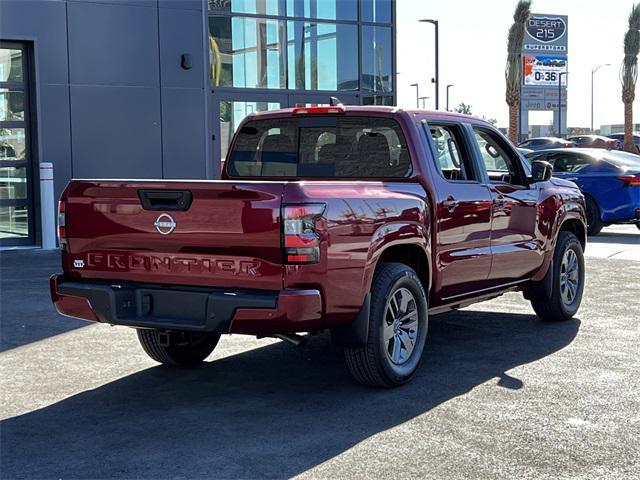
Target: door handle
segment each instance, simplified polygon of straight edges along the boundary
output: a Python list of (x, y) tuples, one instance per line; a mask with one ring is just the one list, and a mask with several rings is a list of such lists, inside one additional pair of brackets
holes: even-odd
[(455, 200), (454, 196), (449, 195), (446, 200), (442, 202), (443, 206), (450, 212), (452, 212), (456, 209), (459, 204), (459, 201)]

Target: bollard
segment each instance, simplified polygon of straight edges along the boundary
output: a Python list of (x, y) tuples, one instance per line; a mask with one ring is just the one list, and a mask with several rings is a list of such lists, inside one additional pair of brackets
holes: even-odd
[(56, 206), (54, 194), (53, 168), (53, 164), (49, 162), (42, 162), (40, 165), (40, 201), (42, 241), (42, 249), (49, 250), (56, 249)]

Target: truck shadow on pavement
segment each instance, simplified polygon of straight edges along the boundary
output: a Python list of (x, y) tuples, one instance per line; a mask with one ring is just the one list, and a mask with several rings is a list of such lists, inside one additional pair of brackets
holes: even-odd
[(0, 352), (41, 340), (78, 328), (88, 326), (86, 321), (61, 316), (56, 314), (50, 298), (48, 280), (51, 273), (60, 271), (60, 255), (58, 251), (35, 250), (16, 250), (0, 251)]
[(150, 368), (74, 396), (47, 407), (3, 421), (1, 425), (1, 468), (4, 477), (121, 478), (232, 478), (291, 477), (323, 463), (376, 434), (402, 424), (490, 380), (493, 388), (520, 389), (518, 394), (527, 395), (527, 385), (505, 372), (513, 368), (546, 357), (571, 343), (579, 330), (580, 320), (546, 325), (531, 315), (470, 311), (460, 311), (431, 318), (429, 341), (422, 365), (412, 383), (394, 390), (367, 389), (354, 384), (347, 373), (340, 350), (332, 347), (327, 336), (312, 338), (305, 349), (278, 343), (218, 360), (191, 371), (158, 367)]

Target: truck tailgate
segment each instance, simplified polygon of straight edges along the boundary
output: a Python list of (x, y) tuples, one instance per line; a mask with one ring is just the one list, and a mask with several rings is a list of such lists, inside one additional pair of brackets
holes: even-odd
[(71, 182), (63, 194), (67, 248), (62, 257), (64, 273), (73, 278), (117, 280), (166, 284), (278, 290), (282, 288), (283, 271), (280, 232), (280, 207), (284, 182), (255, 182), (208, 181), (190, 182), (141, 181), (76, 181)]

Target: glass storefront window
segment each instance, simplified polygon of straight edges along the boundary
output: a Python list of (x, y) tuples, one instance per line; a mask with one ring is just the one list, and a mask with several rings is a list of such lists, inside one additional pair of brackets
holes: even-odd
[(28, 206), (0, 206), (0, 239), (25, 238), (29, 235)]
[(362, 98), (362, 105), (378, 105), (393, 106), (394, 104), (393, 96), (377, 96), (366, 96)]
[(358, 2), (355, 0), (287, 0), (287, 15), (290, 17), (301, 17), (317, 19), (334, 20), (348, 20), (357, 21), (357, 12)]
[(0, 88), (0, 121), (20, 121), (24, 120), (24, 91), (16, 91)]
[(25, 128), (0, 128), (0, 161), (24, 160), (26, 152), (25, 139)]
[(357, 29), (356, 25), (290, 21), (287, 28), (288, 79), (290, 89), (320, 90), (358, 90), (358, 75), (357, 60), (358, 56), (357, 35)]
[(362, 17), (362, 21), (368, 22), (385, 23), (391, 23), (392, 9), (391, 0), (361, 0)]
[(6, 49), (2, 48), (0, 51), (0, 82), (8, 82), (23, 83), (22, 57), (22, 51), (17, 49)]
[(284, 22), (267, 19), (243, 17), (211, 16), (209, 20), (210, 38), (211, 74), (213, 86), (222, 86), (246, 88), (286, 88), (282, 51), (282, 46), (284, 35)]
[(27, 187), (26, 167), (0, 167), (0, 199), (27, 199)]
[(220, 104), (220, 135), (221, 157), (222, 161), (224, 161), (230, 143), (234, 133), (243, 119), (251, 113), (256, 112), (280, 109), (282, 104), (275, 102), (256, 102), (234, 101), (222, 101)]
[(239, 13), (258, 14), (280, 16), (284, 16), (284, 0), (208, 0), (208, 7), (210, 12), (219, 13)]
[(363, 91), (374, 92), (378, 94), (391, 93), (393, 89), (392, 74), (392, 35), (391, 28), (387, 27), (369, 26), (362, 26), (362, 55), (361, 78), (361, 88)]

